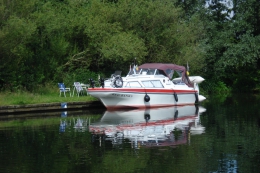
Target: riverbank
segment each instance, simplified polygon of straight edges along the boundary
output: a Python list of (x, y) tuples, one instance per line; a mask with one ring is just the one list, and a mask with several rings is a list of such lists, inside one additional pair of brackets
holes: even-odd
[(106, 109), (100, 101), (78, 101), (76, 102), (64, 102), (44, 103), (33, 104), (19, 105), (8, 105), (0, 106), (0, 115), (3, 115), (17, 113), (35, 112), (48, 111), (60, 111), (78, 109), (88, 109), (99, 108)]
[(80, 95), (79, 97), (74, 95), (74, 97), (69, 97), (69, 95), (66, 96), (68, 97), (60, 96), (55, 92), (50, 89), (49, 90), (44, 92), (45, 93), (32, 93), (23, 91), (13, 92), (0, 92), (0, 106), (17, 105), (39, 104), (44, 103), (52, 103), (71, 102), (80, 102), (97, 101), (97, 99), (89, 95)]

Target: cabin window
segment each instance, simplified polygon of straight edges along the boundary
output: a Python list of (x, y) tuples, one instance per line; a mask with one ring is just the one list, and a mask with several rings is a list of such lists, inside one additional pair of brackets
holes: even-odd
[(161, 70), (157, 69), (155, 75), (164, 75), (165, 77), (165, 73)]
[(154, 75), (155, 71), (155, 69), (149, 69), (147, 73), (147, 75)]
[(154, 88), (163, 88), (163, 86), (161, 82), (159, 81), (161, 80), (153, 80), (149, 81), (142, 81), (142, 82), (145, 87)]
[(167, 69), (166, 72), (166, 73), (170, 79), (172, 79), (174, 72), (175, 71), (171, 69)]
[(134, 88), (138, 88), (142, 87), (140, 83), (136, 81), (131, 81), (133, 82), (128, 82), (126, 85), (126, 87)]

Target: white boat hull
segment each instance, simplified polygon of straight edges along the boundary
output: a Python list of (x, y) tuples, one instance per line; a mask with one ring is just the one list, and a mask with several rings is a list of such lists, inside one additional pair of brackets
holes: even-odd
[[(134, 89), (130, 88), (126, 89), (122, 88), (106, 88), (108, 89), (100, 88), (93, 88), (88, 91), (90, 95), (99, 99), (104, 105), (108, 109), (134, 108), (143, 108), (158, 107), (175, 106), (190, 105), (194, 105), (196, 101), (199, 101), (199, 95), (196, 99), (196, 90), (191, 90), (184, 91), (176, 90), (176, 91), (169, 89), (170, 90), (163, 89), (165, 90), (155, 89)], [(145, 101), (146, 94), (150, 97), (149, 101)], [(176, 96), (173, 96), (175, 92)]]

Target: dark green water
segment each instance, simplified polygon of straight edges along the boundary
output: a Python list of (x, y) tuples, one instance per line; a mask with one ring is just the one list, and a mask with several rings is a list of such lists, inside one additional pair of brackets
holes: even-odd
[(127, 172), (154, 173), (198, 173), (234, 172), (247, 173), (259, 172), (260, 166), (260, 111), (259, 96), (251, 96), (240, 95), (225, 98), (210, 96), (199, 108), (191, 107), (168, 108), (153, 110), (107, 112), (103, 110), (95, 111), (83, 111), (69, 112), (47, 113), (40, 116), (33, 114), (26, 115), (0, 116), (0, 172), (39, 173), (64, 173), (85, 172), (123, 173)]

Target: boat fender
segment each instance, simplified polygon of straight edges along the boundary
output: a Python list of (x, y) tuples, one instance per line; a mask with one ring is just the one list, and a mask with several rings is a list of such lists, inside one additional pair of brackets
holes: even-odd
[(90, 80), (90, 84), (93, 89), (95, 85), (95, 82), (92, 78), (88, 79)]
[(195, 115), (198, 115), (199, 111), (199, 109), (198, 105), (195, 105), (196, 107)]
[(198, 103), (198, 99), (199, 101), (198, 97), (198, 93), (196, 91), (195, 96), (195, 103)]
[(148, 113), (144, 115), (144, 119), (146, 120), (147, 123), (150, 119), (150, 113), (149, 115)]
[(146, 94), (144, 98), (145, 103), (146, 102), (149, 102), (150, 101), (150, 97)]
[(103, 89), (104, 87), (104, 79), (102, 77), (99, 82), (100, 82), (100, 85)]
[(114, 87), (118, 88), (122, 88), (123, 84), (123, 80), (122, 80), (121, 76), (117, 75), (114, 79), (113, 83), (114, 85)]
[(174, 94), (173, 94), (176, 102), (178, 102), (178, 97), (176, 93), (174, 91)]
[(175, 121), (178, 117), (178, 110), (176, 110), (174, 115), (174, 119)]

